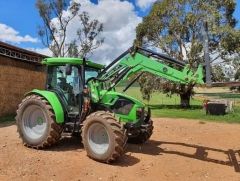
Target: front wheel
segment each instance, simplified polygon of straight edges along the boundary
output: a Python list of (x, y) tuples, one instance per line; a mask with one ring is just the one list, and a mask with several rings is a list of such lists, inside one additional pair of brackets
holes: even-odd
[(102, 111), (98, 111), (89, 115), (84, 122), (84, 124), (82, 130), (82, 138), (84, 146), (88, 156), (93, 159), (101, 162), (105, 162), (108, 163), (114, 161), (120, 157), (124, 152), (124, 149), (127, 139), (126, 133), (122, 125), (114, 116), (114, 115), (108, 112)]

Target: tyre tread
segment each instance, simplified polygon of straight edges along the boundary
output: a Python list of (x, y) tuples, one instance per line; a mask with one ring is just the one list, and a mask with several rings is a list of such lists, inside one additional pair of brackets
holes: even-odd
[[(101, 162), (109, 163), (113, 162), (119, 158), (124, 152), (125, 147), (126, 143), (127, 136), (123, 126), (121, 122), (116, 119), (112, 113), (103, 111), (98, 111), (89, 115), (84, 122), (82, 130), (83, 130), (82, 132), (83, 144), (86, 139), (84, 133), (89, 119), (91, 119), (95, 117), (100, 117), (105, 120), (106, 120), (107, 124), (110, 125), (113, 131), (115, 141), (114, 150), (109, 157), (103, 160), (101, 160), (94, 158), (94, 156), (90, 155), (92, 154), (87, 152), (87, 155), (91, 158), (97, 160)], [(86, 150), (87, 148), (87, 144), (84, 144)]]

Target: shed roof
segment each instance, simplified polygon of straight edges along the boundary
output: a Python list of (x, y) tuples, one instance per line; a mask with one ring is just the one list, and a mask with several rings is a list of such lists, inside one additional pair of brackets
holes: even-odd
[(32, 51), (17, 47), (4, 42), (0, 41), (0, 55), (12, 58), (18, 60), (34, 64), (41, 65), (42, 65), (41, 62), (44, 58), (48, 58), (46, 57), (48, 56), (40, 54)]

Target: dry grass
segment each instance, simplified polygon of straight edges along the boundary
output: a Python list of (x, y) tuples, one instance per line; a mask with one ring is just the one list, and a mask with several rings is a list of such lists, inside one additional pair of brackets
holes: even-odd
[(201, 87), (195, 87), (194, 90), (196, 93), (231, 93), (230, 89), (227, 87), (217, 87), (211, 88), (203, 87), (205, 88)]

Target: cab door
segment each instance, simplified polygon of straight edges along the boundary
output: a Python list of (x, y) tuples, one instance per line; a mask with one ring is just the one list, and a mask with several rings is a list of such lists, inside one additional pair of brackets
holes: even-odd
[(61, 101), (65, 106), (67, 112), (70, 117), (75, 117), (79, 116), (80, 112), (81, 104), (82, 87), (81, 78), (81, 72), (79, 67), (77, 66), (73, 66), (69, 67), (68, 65), (64, 66), (55, 66), (49, 67), (48, 74), (48, 89), (55, 92), (59, 97)]

